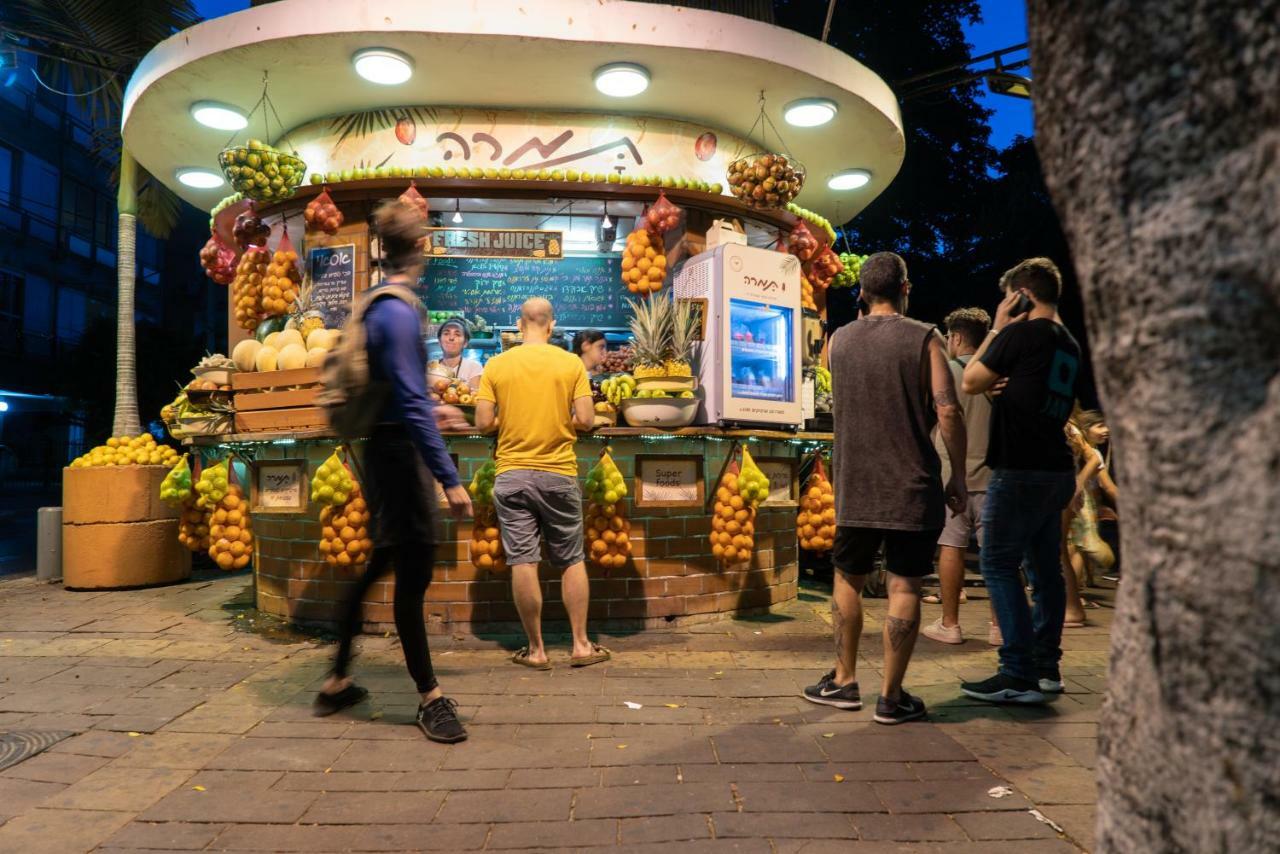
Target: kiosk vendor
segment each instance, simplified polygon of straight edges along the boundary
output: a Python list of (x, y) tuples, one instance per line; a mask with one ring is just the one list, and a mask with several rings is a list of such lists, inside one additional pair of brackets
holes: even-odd
[(454, 318), (442, 323), (438, 333), (438, 339), (442, 352), (442, 357), (428, 364), (428, 379), (457, 379), (467, 383), (473, 389), (478, 389), (483, 368), (479, 362), (462, 356), (462, 352), (470, 341), (470, 334), (464, 321), (458, 318)]

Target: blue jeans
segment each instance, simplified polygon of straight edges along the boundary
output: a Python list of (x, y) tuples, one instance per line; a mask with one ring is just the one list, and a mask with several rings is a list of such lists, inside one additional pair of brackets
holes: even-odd
[[(995, 469), (989, 483), (983, 515), (985, 538), (980, 554), (980, 567), (1004, 641), (999, 651), (1000, 673), (1033, 682), (1044, 672), (1055, 668), (1060, 660), (1066, 595), (1061, 563), (1062, 513), (1074, 495), (1075, 480), (1072, 472)], [(1032, 588), (1033, 608), (1029, 608), (1019, 577), (1019, 567), (1024, 565)]]

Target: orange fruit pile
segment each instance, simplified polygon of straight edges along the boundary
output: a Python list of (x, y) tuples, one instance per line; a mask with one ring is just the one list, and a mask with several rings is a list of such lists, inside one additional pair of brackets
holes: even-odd
[(470, 558), (476, 569), (499, 571), (507, 569), (495, 509), (492, 505), (484, 504), (476, 507), (474, 515), (472, 537), (470, 544)]
[(664, 248), (660, 240), (656, 240), (646, 228), (641, 227), (634, 230), (628, 235), (621, 263), (622, 279), (631, 293), (645, 294), (661, 290), (666, 274), (667, 258), (663, 253)]
[(833, 547), (836, 528), (835, 499), (832, 485), (825, 475), (821, 462), (819, 461), (809, 479), (805, 492), (800, 501), (800, 511), (797, 517), (797, 533), (801, 549), (822, 554)]
[(726, 566), (750, 561), (754, 545), (754, 524), (756, 513), (755, 504), (744, 499), (739, 490), (739, 468), (736, 462), (729, 465), (717, 488), (710, 540), (713, 557)]
[(596, 564), (604, 568), (619, 568), (624, 567), (632, 550), (629, 521), (626, 517), (620, 502), (606, 505), (590, 502), (587, 509), (585, 539), (589, 557)]
[(301, 278), (297, 266), (298, 255), (295, 251), (284, 249), (277, 249), (273, 256), (262, 279), (260, 313), (264, 316), (273, 316), (282, 315), (290, 311), (296, 302), (301, 284)]
[(252, 556), (253, 537), (247, 503), (238, 485), (231, 483), (222, 499), (210, 509), (209, 537), (212, 542), (208, 549), (208, 554), (220, 568), (226, 570), (241, 569), (248, 565)]
[(193, 552), (207, 551), (211, 546), (209, 512), (196, 506), (197, 496), (191, 492), (182, 502), (178, 538), (180, 543), (189, 550)]
[(801, 275), (801, 305), (802, 309), (806, 309), (817, 313), (818, 311), (814, 296), (814, 288), (807, 276)]
[(322, 528), (319, 550), (328, 565), (343, 567), (359, 567), (366, 563), (374, 547), (368, 532), (369, 512), (358, 485), (353, 484), (349, 500), (343, 505), (329, 505), (322, 508), (319, 518)]
[(271, 265), (271, 252), (265, 248), (255, 247), (247, 250), (241, 258), (231, 285), (233, 295), (235, 320), (242, 329), (255, 330), (262, 318), (261, 309), (263, 282)]

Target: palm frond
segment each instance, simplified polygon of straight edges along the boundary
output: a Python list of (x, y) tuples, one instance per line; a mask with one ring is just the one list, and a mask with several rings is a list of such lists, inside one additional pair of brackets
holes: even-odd
[(181, 199), (152, 175), (139, 167), (139, 189), (137, 197), (138, 211), (138, 221), (149, 234), (160, 240), (168, 238), (176, 227), (181, 215)]
[(331, 131), (341, 131), (336, 146), (351, 136), (358, 138), (366, 136), (375, 131), (384, 130), (393, 126), (405, 110), (376, 109), (336, 116), (331, 121)]

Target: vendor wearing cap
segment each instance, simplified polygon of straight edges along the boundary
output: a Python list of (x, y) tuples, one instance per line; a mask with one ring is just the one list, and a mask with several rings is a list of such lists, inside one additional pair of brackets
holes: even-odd
[(430, 379), (459, 379), (474, 389), (478, 389), (483, 368), (479, 362), (463, 357), (462, 353), (470, 340), (470, 334), (464, 321), (459, 318), (451, 318), (441, 325), (438, 334), (438, 340), (443, 354), (441, 359), (432, 361), (428, 366), (428, 374)]

